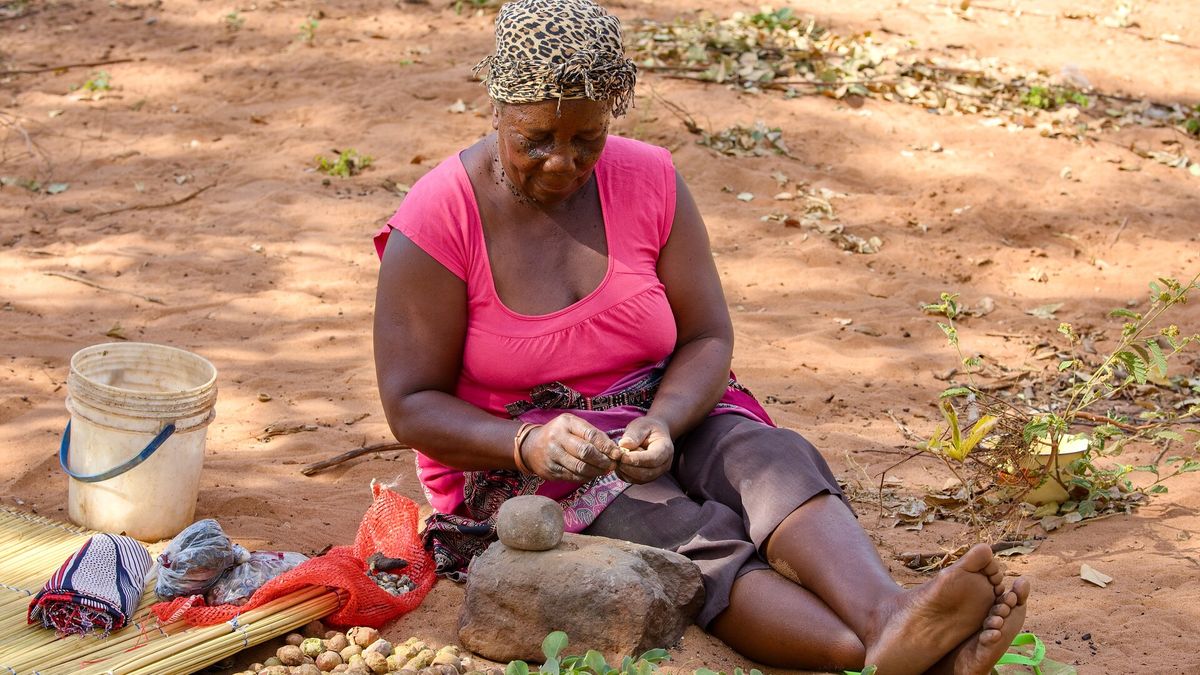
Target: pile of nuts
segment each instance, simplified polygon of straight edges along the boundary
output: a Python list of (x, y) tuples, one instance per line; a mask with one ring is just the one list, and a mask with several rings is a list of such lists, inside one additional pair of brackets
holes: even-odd
[(408, 593), (416, 589), (416, 584), (406, 574), (395, 574), (383, 571), (368, 571), (367, 575), (378, 585), (392, 595), (400, 595)]
[[(504, 675), (504, 668), (492, 667), (482, 670), (473, 670), (470, 657), (462, 656), (458, 647), (449, 645), (436, 650), (415, 637), (395, 646), (381, 637), (376, 629), (367, 627), (354, 627), (344, 633), (333, 631), (324, 632), (324, 638), (311, 637), (307, 638), (297, 632), (286, 636), (286, 645), (278, 649), (275, 656), (260, 664), (256, 663), (236, 675), (322, 675), (328, 673), (351, 675), (383, 675), (387, 673), (400, 673), (404, 675)], [(309, 633), (321, 634), (319, 628), (314, 631), (311, 623)]]

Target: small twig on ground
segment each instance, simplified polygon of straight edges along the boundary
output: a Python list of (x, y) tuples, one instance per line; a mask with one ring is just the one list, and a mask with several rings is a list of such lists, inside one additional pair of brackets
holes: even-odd
[(1154, 36), (1135, 33), (1137, 37), (1144, 41), (1161, 41), (1174, 46), (1191, 49), (1200, 49), (1197, 45), (1195, 45), (1177, 40), (1169, 40)]
[(301, 473), (306, 476), (310, 476), (347, 461), (363, 455), (389, 451), (411, 449), (410, 446), (394, 442), (384, 442), (354, 449), (328, 459), (308, 465), (301, 469)]
[[(40, 155), (46, 166), (46, 170), (48, 174), (53, 174), (53, 165), (47, 152), (32, 139), (30, 135), (18, 121), (17, 117), (0, 112), (0, 123), (4, 126), (10, 127), (18, 132), (25, 141), (26, 149), (30, 156), (35, 159)], [(3, 154), (2, 160), (7, 160), (7, 143), (4, 143)]]
[(1154, 423), (1142, 425), (1133, 425), (1119, 421), (1109, 417), (1084, 411), (1079, 411), (1075, 413), (1075, 417), (1087, 420), (1106, 424), (1110, 424), (1123, 430), (1133, 432), (1139, 432), (1154, 428), (1160, 424)]
[(146, 210), (171, 207), (187, 202), (216, 185), (216, 182), (202, 187), (182, 198), (168, 202), (156, 204), (127, 206), (112, 210), (97, 212), (86, 217), (85, 220), (89, 221), (99, 217), (111, 215), (127, 211), (142, 210)]
[(699, 135), (703, 131), (689, 112), (681, 106), (667, 99), (660, 94), (651, 85), (650, 89), (652, 97), (662, 103), (664, 107), (682, 122), (689, 133)]
[(1076, 525), (1080, 527), (1112, 517), (1126, 515), (1131, 515), (1123, 511), (1115, 511), (1096, 516), (1092, 516), (1082, 520)]
[(1127, 215), (1123, 220), (1116, 232), (1112, 240), (1109, 245), (1109, 248), (1116, 244), (1121, 234), (1127, 225), (1129, 221), (1129, 217)]
[[(861, 448), (854, 450), (854, 452), (871, 453), (893, 455), (910, 455), (913, 448), (910, 446), (897, 446), (893, 449), (883, 448)], [(931, 459), (938, 459), (934, 455), (922, 452), (919, 456)]]
[[(851, 451), (845, 448), (842, 453), (845, 461), (852, 469), (861, 474), (862, 478), (869, 484), (870, 480), (870, 476), (865, 467), (855, 460)], [(864, 482), (855, 479), (857, 489), (865, 492), (862, 486)], [(846, 486), (849, 487), (848, 481)]]
[(932, 553), (906, 552), (894, 555), (894, 559), (902, 562), (911, 569), (922, 571), (944, 567), (967, 551), (970, 547), (962, 546), (951, 551), (943, 551)]
[(1014, 15), (1025, 15), (1036, 16), (1053, 19), (1058, 18), (1058, 14), (1044, 12), (1028, 9), (1012, 7), (996, 7), (984, 5), (972, 2), (969, 6), (972, 9), (984, 10)]
[(885, 411), (901, 432), (908, 440), (917, 441), (923, 440), (913, 432), (900, 420), (897, 417), (890, 409)]
[[(968, 551), (969, 547), (965, 545), (953, 550), (927, 553), (911, 552), (906, 552), (894, 555), (894, 559), (902, 562), (911, 569), (923, 571), (930, 569), (938, 569), (946, 567)], [(992, 552), (996, 553), (1023, 546), (1036, 546), (1042, 537), (1035, 537), (1027, 540), (1009, 541), (1001, 541), (990, 545)]]
[(142, 295), (134, 292), (111, 288), (71, 274), (51, 271), (53, 272), (45, 272), (45, 275), (58, 277), (62, 278), (104, 291), (128, 295), (156, 304), (165, 305), (166, 303), (160, 299), (155, 297)]
[(123, 63), (132, 62), (136, 59), (130, 58), (123, 58), (91, 62), (87, 62), (64, 64), (31, 69), (7, 70), (0, 74), (8, 75), (33, 74), (84, 67), (90, 67)]
[(319, 427), (315, 424), (295, 423), (278, 422), (270, 425), (265, 428), (263, 433), (255, 438), (261, 442), (267, 442), (272, 438), (276, 436), (287, 435), (304, 432), (316, 431)]
[(926, 451), (922, 449), (917, 449), (904, 458), (884, 469), (879, 475), (879, 483), (877, 489), (879, 516), (881, 518), (885, 515), (886, 509), (883, 501), (884, 497), (884, 486), (886, 478), (888, 472), (918, 456), (925, 455)]

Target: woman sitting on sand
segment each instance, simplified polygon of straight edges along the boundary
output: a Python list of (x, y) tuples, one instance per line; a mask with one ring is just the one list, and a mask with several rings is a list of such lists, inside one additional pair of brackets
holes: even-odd
[(632, 99), (636, 67), (623, 55), (619, 21), (590, 0), (520, 0), (503, 6), (496, 22), (496, 53), (485, 60), (495, 132), (448, 159), (419, 181), (375, 241), (382, 260), (375, 319), (375, 352), (382, 402), (395, 437), (418, 448), (418, 473), (435, 512), (425, 537), (443, 575), (462, 580), (469, 560), (494, 539), (494, 516), (502, 500), (533, 492), (556, 499), (564, 508), (567, 529), (676, 550), (699, 565), (708, 597), (697, 622), (751, 660), (780, 667), (844, 670), (875, 664), (882, 675), (930, 672), (987, 673), (1022, 626), (1029, 584), (1019, 578), (1008, 592), (988, 546), (978, 545), (929, 583), (904, 591), (893, 581), (820, 455), (797, 433), (775, 427), (763, 409), (729, 374), (734, 334), (702, 219), (667, 150), (607, 134), (610, 118), (624, 113)]

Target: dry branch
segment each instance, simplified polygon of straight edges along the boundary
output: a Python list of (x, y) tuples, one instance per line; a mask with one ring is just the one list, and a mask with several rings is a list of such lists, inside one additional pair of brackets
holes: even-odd
[(132, 62), (136, 59), (128, 58), (91, 62), (86, 62), (65, 64), (29, 69), (9, 70), (2, 73), (4, 75), (33, 74), (84, 67), (90, 67)]
[(354, 449), (328, 459), (305, 466), (301, 471), (303, 475), (310, 476), (342, 463), (363, 455), (389, 451), (411, 449), (410, 446), (394, 442), (384, 442)]
[(69, 274), (61, 272), (46, 272), (46, 276), (53, 276), (63, 278), (74, 282), (83, 284), (103, 291), (128, 295), (156, 304), (165, 305), (166, 303), (160, 299), (155, 297), (143, 295), (129, 291), (107, 287), (92, 281)]
[(216, 183), (213, 183), (206, 186), (202, 187), (182, 198), (168, 202), (156, 204), (129, 206), (107, 211), (103, 211), (92, 214), (86, 217), (85, 220), (92, 220), (99, 217), (111, 215), (127, 211), (156, 209), (172, 207), (189, 201), (210, 188), (215, 187)]
[[(925, 553), (913, 552), (906, 552), (895, 555), (894, 559), (902, 562), (908, 567), (912, 569), (941, 568), (950, 564), (968, 551), (969, 547), (964, 545), (950, 551), (929, 552)], [(990, 545), (992, 552), (997, 553), (1014, 548), (1025, 546), (1037, 546), (1038, 538), (1028, 540), (1020, 541), (1001, 541)]]

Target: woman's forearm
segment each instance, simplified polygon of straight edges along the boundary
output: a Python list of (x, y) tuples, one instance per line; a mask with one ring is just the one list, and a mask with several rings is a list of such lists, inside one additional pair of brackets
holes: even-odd
[(397, 440), (420, 450), (424, 454), (450, 467), (466, 471), (516, 467), (511, 443), (521, 423), (497, 417), (450, 394), (434, 390), (427, 390), (396, 397), (390, 404), (385, 400), (386, 415), (391, 429)]
[(676, 438), (692, 428), (708, 415), (724, 394), (727, 386), (732, 355), (732, 341), (722, 337), (703, 337), (691, 341), (677, 348), (672, 357), (648, 415), (661, 420), (667, 425), (672, 438)]

